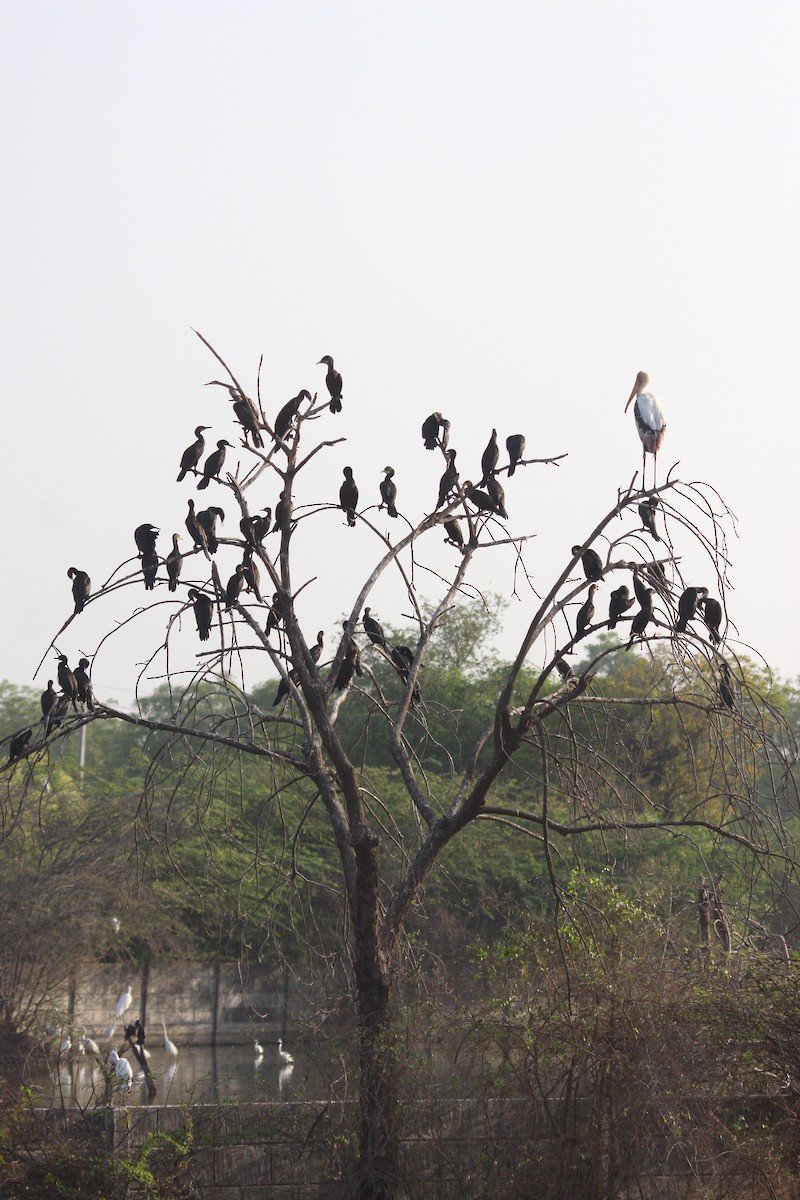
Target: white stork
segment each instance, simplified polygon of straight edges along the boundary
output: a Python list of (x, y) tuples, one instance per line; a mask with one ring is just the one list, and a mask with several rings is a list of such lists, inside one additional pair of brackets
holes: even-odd
[(643, 456), (642, 490), (645, 488), (645, 455), (650, 452), (654, 457), (654, 487), (657, 454), (662, 443), (666, 427), (664, 411), (656, 396), (645, 390), (650, 381), (647, 372), (639, 371), (634, 386), (625, 408), (625, 412), (635, 398), (634, 413), (637, 431), (642, 442)]

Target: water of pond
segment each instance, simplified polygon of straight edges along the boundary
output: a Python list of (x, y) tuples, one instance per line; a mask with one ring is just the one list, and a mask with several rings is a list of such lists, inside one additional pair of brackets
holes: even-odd
[[(149, 1065), (156, 1088), (155, 1096), (148, 1095), (147, 1083), (131, 1054), (126, 1055), (134, 1069), (132, 1093), (120, 1093), (117, 1103), (123, 1101), (127, 1107), (146, 1104), (173, 1104), (236, 1101), (241, 1102), (320, 1099), (329, 1094), (329, 1073), (332, 1067), (331, 1056), (323, 1046), (291, 1047), (294, 1062), (290, 1067), (283, 1064), (275, 1044), (264, 1042), (264, 1055), (257, 1059), (252, 1045), (183, 1046), (177, 1059), (170, 1059), (158, 1046), (154, 1046)], [(86, 1054), (66, 1063), (44, 1064), (30, 1071), (29, 1084), (34, 1090), (34, 1103), (38, 1106), (62, 1105), (86, 1107), (103, 1098), (104, 1080), (100, 1063)]]

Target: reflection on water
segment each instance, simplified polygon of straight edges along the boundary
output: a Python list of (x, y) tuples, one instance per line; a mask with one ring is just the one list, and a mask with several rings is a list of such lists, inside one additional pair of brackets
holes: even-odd
[[(315, 1053), (326, 1053), (321, 1047), (292, 1048), (294, 1063), (285, 1066), (274, 1044), (264, 1043), (262, 1056), (257, 1058), (251, 1043), (244, 1046), (182, 1046), (178, 1059), (172, 1059), (154, 1045), (149, 1064), (156, 1090), (155, 1097), (149, 1097), (145, 1076), (129, 1053), (128, 1057), (134, 1069), (132, 1093), (115, 1093), (114, 1103), (129, 1106), (147, 1104), (171, 1104), (236, 1101), (316, 1100), (325, 1096), (327, 1090), (322, 1071), (316, 1061)], [(95, 1102), (102, 1102), (104, 1090), (103, 1072), (97, 1059), (84, 1054), (72, 1062), (56, 1064), (49, 1071), (45, 1065), (31, 1073), (30, 1084), (36, 1091), (36, 1105), (90, 1106)]]

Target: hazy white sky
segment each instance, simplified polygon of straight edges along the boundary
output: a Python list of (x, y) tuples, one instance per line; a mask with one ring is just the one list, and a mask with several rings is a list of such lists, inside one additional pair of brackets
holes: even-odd
[[(562, 467), (528, 468), (507, 489), (512, 532), (537, 534), (527, 556), (534, 584), (543, 589), (642, 461), (631, 414), (622, 412), (638, 369), (647, 369), (668, 416), (662, 466), (715, 485), (739, 518), (727, 606), (740, 634), (785, 676), (798, 672), (795, 352), (798, 332), (798, 9), (794, 3), (403, 3), (52, 3), (7, 1), (0, 7), (3, 121), (2, 318), (4, 572), (1, 676), (25, 683), (72, 605), (66, 567), (77, 564), (99, 584), (133, 549), (132, 528), (146, 520), (160, 526), (162, 552), (183, 523), (191, 487), (174, 483), (180, 455), (199, 422), (234, 441), (225, 393), (201, 386), (220, 372), (190, 328), (212, 340), (251, 394), (263, 352), (262, 393), (270, 416), (302, 387), (322, 387), (321, 354), (333, 354), (345, 380), (345, 410), (323, 432), (349, 439), (316, 468), (300, 501), (336, 500), (342, 465), (351, 463), (365, 500), (389, 461), (396, 467), (400, 506), (415, 518), (433, 506), (442, 463), (422, 450), (418, 426), (433, 408), (447, 413), (465, 473), (473, 474), (490, 431), (526, 433), (529, 454), (570, 453)], [(327, 513), (306, 572), (320, 577), (304, 594), (310, 641), (321, 624), (331, 637), (373, 551), (366, 535)], [(97, 693), (129, 700), (138, 664), (153, 650), (167, 607), (153, 623), (143, 619), (108, 642), (94, 667)], [(71, 659), (90, 654), (126, 606), (93, 604), (59, 643)], [(510, 655), (533, 608), (513, 601), (500, 648)], [(513, 562), (499, 552), (477, 578), (508, 593)], [(387, 586), (373, 605), (386, 622), (408, 610)], [(178, 636), (190, 660), (199, 646), (190, 619)], [(225, 579), (239, 558), (231, 547), (219, 565)], [(213, 486), (208, 502), (233, 505)], [(254, 666), (251, 682), (274, 672)]]

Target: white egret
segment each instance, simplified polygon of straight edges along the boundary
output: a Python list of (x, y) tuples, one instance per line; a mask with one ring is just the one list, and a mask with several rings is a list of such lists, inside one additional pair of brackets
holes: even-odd
[(283, 1049), (282, 1043), (282, 1039), (279, 1038), (277, 1043), (278, 1047), (278, 1054), (285, 1066), (293, 1065), (294, 1060), (292, 1055)]
[(71, 1039), (68, 1035), (61, 1043), (59, 1049), (59, 1057), (66, 1057), (70, 1052), (72, 1045)]
[(131, 1006), (133, 997), (131, 984), (126, 984), (126, 990), (120, 996), (117, 1002), (115, 1012), (116, 1019), (122, 1019), (127, 1009)]
[(100, 1039), (106, 1042), (110, 1042), (113, 1038), (116, 1026), (116, 1022), (112, 1022), (104, 1029)]
[(179, 1049), (168, 1037), (165, 1024), (161, 1022), (164, 1035), (164, 1039), (163, 1043), (165, 1052), (172, 1058), (177, 1058), (179, 1054)]
[(663, 409), (656, 396), (645, 390), (650, 381), (647, 372), (639, 371), (634, 386), (625, 408), (626, 412), (635, 397), (634, 413), (637, 431), (642, 442), (643, 454), (642, 488), (645, 488), (645, 455), (650, 452), (654, 457), (654, 487), (657, 455), (663, 440), (666, 427), (666, 421)]
[(83, 1052), (95, 1055), (100, 1055), (100, 1050), (96, 1041), (90, 1037), (87, 1037), (85, 1027), (82, 1027), (82, 1032), (81, 1043)]
[(253, 1042), (253, 1046), (256, 1058), (259, 1059), (263, 1057), (264, 1051), (262, 1046), (257, 1040)]
[(116, 1078), (121, 1086), (126, 1087), (128, 1092), (132, 1091), (133, 1072), (129, 1063), (126, 1059), (119, 1056), (116, 1050), (112, 1049), (109, 1054), (109, 1061), (114, 1070)]

